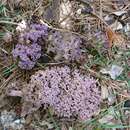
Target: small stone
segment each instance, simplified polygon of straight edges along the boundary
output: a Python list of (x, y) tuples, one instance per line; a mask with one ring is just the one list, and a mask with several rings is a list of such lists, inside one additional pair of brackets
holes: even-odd
[(130, 106), (130, 100), (126, 100), (128, 101), (125, 101), (124, 106), (125, 107), (129, 108)]
[(3, 36), (3, 40), (7, 43), (10, 43), (12, 40), (12, 34), (9, 32), (8, 32)]
[(93, 12), (93, 11), (92, 7), (88, 6), (80, 11), (82, 12), (80, 13), (85, 14), (89, 14)]

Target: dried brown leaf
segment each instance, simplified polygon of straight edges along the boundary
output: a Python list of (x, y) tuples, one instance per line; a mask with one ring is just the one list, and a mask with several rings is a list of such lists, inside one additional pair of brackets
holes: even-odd
[(115, 32), (109, 27), (106, 28), (106, 33), (107, 39), (109, 43), (109, 48), (113, 47), (112, 46), (112, 45), (116, 45), (120, 47), (121, 47), (125, 45), (125, 39), (119, 34), (118, 34)]

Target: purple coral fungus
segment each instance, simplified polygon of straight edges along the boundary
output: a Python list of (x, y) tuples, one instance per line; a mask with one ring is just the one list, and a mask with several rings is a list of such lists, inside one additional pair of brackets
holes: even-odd
[(27, 30), (23, 33), (19, 35), (19, 39), (21, 40), (22, 38), (24, 41), (28, 41), (28, 40), (32, 42), (33, 43), (37, 43), (39, 39), (40, 38), (44, 39), (48, 34), (48, 27), (46, 25), (40, 24), (31, 24)]
[[(23, 107), (23, 115), (24, 115), (29, 112), (36, 110), (43, 105), (47, 107), (48, 105), (52, 107), (55, 111), (56, 114), (61, 117), (65, 117), (69, 118), (74, 117), (78, 117), (79, 119), (86, 120), (90, 118), (99, 108), (100, 100), (101, 100), (99, 88), (97, 87), (96, 82), (94, 79), (80, 73), (80, 70), (76, 69), (75, 70), (71, 70), (68, 66), (63, 66), (65, 67), (56, 67), (48, 68), (44, 71), (41, 70), (39, 71), (31, 77), (31, 80), (26, 89), (24, 94), (24, 99), (25, 103)], [(28, 103), (33, 104), (30, 107), (29, 111), (28, 110)]]
[(62, 33), (58, 31), (54, 31), (56, 32), (52, 33), (52, 35), (50, 39), (51, 39), (50, 42), (51, 40), (50, 45), (48, 51), (51, 52), (56, 53), (56, 55), (55, 59), (57, 60), (61, 60), (61, 59), (69, 61), (79, 61), (79, 60), (81, 57), (82, 52), (81, 47), (82, 42), (81, 38), (73, 34), (67, 33)]
[(33, 68), (37, 60), (40, 58), (41, 54), (41, 46), (37, 44), (33, 44), (29, 46), (18, 44), (17, 44), (15, 48), (12, 52), (13, 56), (15, 59), (19, 58), (18, 65), (21, 69), (25, 69), (28, 70)]
[(31, 24), (29, 27), (29, 31), (24, 32), (24, 33), (19, 35), (19, 39), (18, 40), (19, 42), (13, 50), (12, 52), (13, 56), (14, 59), (19, 58), (18, 65), (21, 69), (25, 69), (27, 70), (32, 69), (35, 65), (37, 60), (40, 58), (41, 54), (41, 45), (39, 45), (38, 40), (39, 39), (41, 38), (44, 39), (46, 35), (47, 37), (48, 31), (48, 27), (44, 25), (40, 24)]

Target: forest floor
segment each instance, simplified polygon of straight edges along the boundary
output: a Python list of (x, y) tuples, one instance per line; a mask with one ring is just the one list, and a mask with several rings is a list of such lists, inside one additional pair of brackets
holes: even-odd
[[(0, 130), (12, 130), (16, 129), (25, 130), (107, 130), (129, 130), (130, 128), (130, 56), (130, 0), (0, 0), (0, 114)], [(71, 33), (81, 37), (85, 45), (84, 50), (86, 57), (81, 66), (88, 73), (97, 79), (100, 85), (101, 95), (102, 100), (101, 102), (100, 109), (90, 120), (84, 121), (74, 120), (55, 117), (50, 109), (44, 110), (41, 108), (35, 112), (27, 115), (24, 117), (20, 118), (21, 106), (21, 99), (17, 97), (11, 97), (6, 95), (7, 87), (15, 80), (23, 79), (28, 80), (33, 73), (51, 64), (59, 64), (54, 62), (52, 63), (41, 62), (36, 65), (32, 70), (27, 71), (20, 69), (15, 61), (13, 60), (12, 51), (17, 42), (17, 32), (16, 28), (20, 26), (24, 28), (24, 24), (18, 24), (26, 20), (29, 23), (33, 21), (39, 21), (46, 24), (53, 29)], [(10, 126), (8, 126), (10, 122), (14, 123)]]

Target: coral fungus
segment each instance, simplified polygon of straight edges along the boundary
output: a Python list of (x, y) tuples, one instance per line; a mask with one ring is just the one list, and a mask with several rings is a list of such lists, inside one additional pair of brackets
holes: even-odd
[(19, 44), (18, 43), (12, 53), (14, 58), (17, 59), (15, 58), (19, 58), (18, 65), (21, 69), (25, 69), (28, 70), (33, 68), (37, 60), (40, 58), (41, 54), (41, 46), (37, 44), (33, 44), (29, 46)]
[(73, 34), (67, 33), (62, 33), (58, 31), (56, 31), (51, 35), (50, 39), (51, 43), (50, 41), (50, 46), (48, 48), (48, 52), (52, 52), (56, 54), (55, 59), (58, 60), (76, 61), (78, 61), (81, 57), (82, 52), (81, 50), (81, 46), (82, 42), (81, 38)]
[(54, 109), (56, 114), (61, 117), (65, 117), (69, 118), (74, 117), (78, 117), (79, 119), (86, 120), (90, 118), (99, 108), (100, 100), (101, 100), (99, 88), (98, 87), (95, 80), (84, 74), (81, 74), (80, 70), (78, 69), (73, 70), (67, 66), (63, 66), (65, 67), (56, 67), (46, 68), (46, 71), (40, 70), (35, 74), (31, 76), (31, 80), (30, 82), (24, 90), (23, 92), (24, 92), (23, 96), (24, 102), (22, 112), (23, 115), (34, 111), (41, 107), (42, 104), (46, 109), (49, 105), (50, 106)]
[(19, 39), (18, 40), (19, 42), (15, 47), (12, 52), (13, 56), (14, 59), (18, 58), (19, 59), (18, 64), (18, 66), (22, 69), (30, 70), (31, 69), (35, 66), (37, 60), (40, 58), (41, 54), (41, 46), (38, 42), (38, 41), (40, 38), (44, 39), (45, 37), (46, 35), (47, 37), (48, 31), (48, 27), (44, 25), (40, 24), (31, 24), (29, 29), (29, 31), (26, 31), (19, 35)]
[(48, 34), (48, 27), (46, 25), (38, 24), (32, 24), (29, 26), (29, 30), (28, 28), (27, 31), (23, 33), (19, 36), (19, 40), (20, 39), (24, 38), (22, 39), (28, 41), (29, 40), (33, 43), (37, 43), (39, 38), (43, 38), (44, 39)]

